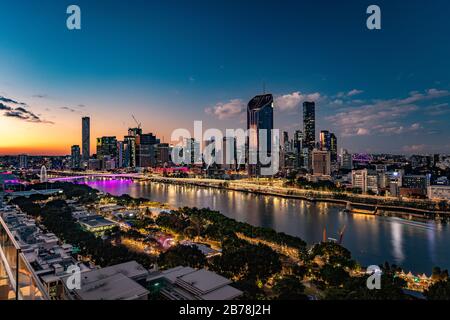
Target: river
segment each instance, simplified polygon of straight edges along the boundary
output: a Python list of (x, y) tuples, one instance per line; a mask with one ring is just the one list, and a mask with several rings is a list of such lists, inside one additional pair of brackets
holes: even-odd
[(411, 271), (416, 274), (425, 273), (430, 276), (433, 266), (439, 266), (443, 269), (450, 269), (450, 226), (433, 222), (416, 222), (398, 218), (351, 214), (341, 212), (342, 207), (325, 203), (310, 203), (306, 201), (217, 189), (150, 182), (139, 182), (125, 179), (115, 180), (84, 180), (90, 187), (115, 195), (128, 194), (133, 197), (141, 197), (179, 207), (185, 206), (189, 207), (212, 208), (231, 218), (257, 226), (268, 227), (304, 239), (309, 245), (322, 241), (324, 227), (328, 237), (338, 239), (340, 230), (345, 227), (345, 231), (342, 244), (351, 251), (353, 257), (364, 266), (383, 263), (387, 261), (403, 267), (406, 272)]

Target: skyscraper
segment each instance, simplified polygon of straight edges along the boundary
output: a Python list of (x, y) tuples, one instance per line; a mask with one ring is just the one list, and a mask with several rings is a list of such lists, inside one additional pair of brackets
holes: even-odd
[(114, 162), (117, 157), (117, 140), (115, 136), (108, 136), (110, 137), (105, 137), (97, 138), (97, 159), (102, 161), (102, 167), (105, 168), (106, 161), (111, 161), (109, 160), (114, 159)]
[[(255, 130), (255, 135), (247, 138), (247, 148), (248, 174), (251, 176), (261, 176), (261, 167), (270, 166), (270, 163), (262, 163), (261, 158), (271, 157), (272, 147), (273, 113), (273, 98), (272, 94), (265, 94), (263, 95), (259, 95), (255, 97), (248, 103), (247, 112), (247, 130)], [(266, 145), (261, 145), (259, 130), (266, 130)]]
[(123, 147), (124, 145), (123, 152), (123, 166), (127, 168), (134, 167), (136, 167), (136, 137), (134, 136), (125, 136), (124, 138)]
[(346, 149), (342, 149), (341, 156), (341, 167), (342, 169), (351, 170), (353, 169), (353, 165), (352, 154), (349, 153)]
[(322, 150), (314, 150), (312, 153), (312, 164), (313, 174), (322, 176), (323, 175), (327, 175), (327, 176), (331, 175), (331, 166), (330, 155), (330, 151)]
[(88, 117), (83, 117), (82, 120), (82, 160), (84, 161), (88, 161), (90, 156), (90, 118)]
[(322, 130), (320, 133), (320, 149), (322, 150), (326, 150), (330, 151), (331, 147), (331, 137), (330, 132), (326, 130)]
[(80, 149), (79, 145), (75, 145), (71, 147), (71, 169), (79, 169), (81, 166), (81, 160)]
[(337, 143), (337, 138), (335, 134), (334, 133), (330, 133), (330, 149), (329, 149), (331, 153), (331, 161), (332, 163), (337, 162), (337, 148), (338, 150)]
[(160, 140), (155, 137), (152, 133), (146, 134), (139, 133), (136, 137), (136, 154), (137, 166), (143, 168), (148, 167), (152, 167), (156, 165), (155, 145), (160, 143)]
[(310, 150), (311, 152), (315, 147), (315, 103), (313, 102), (304, 102), (303, 105), (303, 114), (304, 142), (304, 146)]
[(303, 166), (304, 159), (303, 155), (303, 151), (302, 153), (304, 147), (303, 142), (304, 144), (304, 139), (303, 132), (300, 130), (296, 130), (294, 136), (294, 141), (293, 141), (295, 153), (295, 157), (296, 161), (295, 162), (295, 166), (297, 169)]
[(167, 143), (160, 143), (155, 146), (156, 160), (156, 166), (160, 167), (164, 167), (165, 165), (169, 163), (170, 159), (169, 144)]

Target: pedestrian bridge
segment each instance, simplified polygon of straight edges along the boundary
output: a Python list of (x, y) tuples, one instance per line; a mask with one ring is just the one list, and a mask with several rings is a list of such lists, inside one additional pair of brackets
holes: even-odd
[(49, 178), (48, 179), (49, 182), (68, 181), (80, 179), (93, 178), (107, 178), (114, 179), (127, 178), (131, 179), (136, 178), (143, 178), (145, 175), (138, 173), (119, 173), (97, 172), (88, 172), (84, 173), (78, 172), (71, 172), (65, 171), (61, 172), (53, 171), (49, 171), (48, 174)]

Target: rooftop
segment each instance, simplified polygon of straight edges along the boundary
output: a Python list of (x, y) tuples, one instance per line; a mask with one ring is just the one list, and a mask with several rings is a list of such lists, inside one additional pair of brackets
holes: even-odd
[(82, 283), (81, 290), (74, 290), (77, 297), (83, 300), (132, 300), (144, 297), (148, 295), (149, 291), (136, 282), (121, 273), (116, 273), (111, 276), (88, 283)]
[(273, 102), (273, 98), (272, 94), (266, 94), (262, 95), (259, 95), (254, 97), (248, 104), (248, 109), (251, 110), (259, 109), (269, 104), (272, 104)]

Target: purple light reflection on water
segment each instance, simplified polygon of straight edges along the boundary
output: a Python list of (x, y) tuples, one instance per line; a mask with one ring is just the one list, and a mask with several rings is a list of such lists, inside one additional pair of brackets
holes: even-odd
[(74, 183), (79, 184), (86, 184), (95, 189), (100, 190), (104, 192), (112, 195), (119, 196), (123, 195), (128, 190), (130, 185), (134, 183), (133, 179), (129, 179), (125, 178), (117, 179), (110, 178), (106, 179), (99, 179), (98, 178), (91, 180), (89, 179), (75, 180)]

